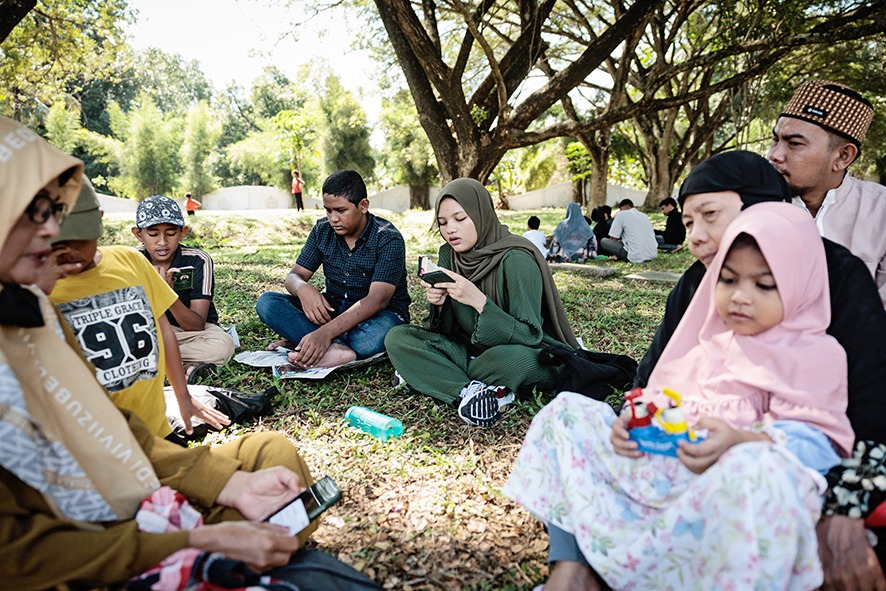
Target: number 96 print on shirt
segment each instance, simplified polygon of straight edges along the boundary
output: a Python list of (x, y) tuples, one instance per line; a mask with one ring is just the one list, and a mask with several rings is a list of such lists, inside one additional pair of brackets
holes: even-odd
[(71, 327), (84, 355), (96, 368), (96, 378), (111, 393), (127, 388), (137, 381), (155, 377), (159, 370), (159, 357), (158, 336), (153, 313), (142, 285), (120, 289), (60, 304), (59, 309)]

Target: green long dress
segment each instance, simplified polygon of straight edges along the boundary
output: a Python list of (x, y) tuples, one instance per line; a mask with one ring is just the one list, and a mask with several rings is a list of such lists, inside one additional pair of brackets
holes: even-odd
[[(482, 312), (448, 298), (441, 309), (430, 305), (431, 311), (423, 326), (401, 325), (390, 330), (385, 340), (386, 349), (395, 368), (412, 388), (448, 403), (456, 402), (463, 387), (473, 380), (496, 386), (505, 386), (516, 392), (520, 386), (536, 386), (547, 389), (554, 387), (559, 368), (539, 365), (538, 354), (544, 346), (559, 342), (543, 332), (541, 271), (532, 256), (523, 250), (515, 249), (506, 254), (496, 270), (502, 308), (488, 298)], [(439, 265), (450, 269), (450, 249), (440, 248)]]

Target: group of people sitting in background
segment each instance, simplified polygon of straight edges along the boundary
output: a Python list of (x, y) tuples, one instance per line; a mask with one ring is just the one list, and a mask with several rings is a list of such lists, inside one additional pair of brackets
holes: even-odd
[[(259, 317), (282, 337), (292, 363), (305, 367), (339, 364), (386, 350), (393, 366), (412, 388), (455, 407), (462, 420), (477, 426), (493, 426), (519, 394), (532, 389), (553, 390), (560, 367), (540, 364), (539, 351), (550, 343), (579, 348), (546, 259), (555, 245), (564, 261), (599, 251), (636, 263), (683, 244), (671, 221), (679, 214), (695, 261), (668, 297), (663, 319), (637, 374), (644, 400), (665, 408), (664, 388), (680, 391), (689, 422), (704, 430), (703, 441), (680, 443), (676, 458), (640, 453), (629, 435), (627, 415), (578, 393), (560, 393), (533, 421), (504, 493), (525, 506), (549, 527), (552, 573), (545, 591), (577, 589), (707, 588), (884, 589), (882, 528), (870, 537), (863, 522), (886, 500), (886, 398), (886, 286), (886, 188), (848, 176), (874, 112), (869, 103), (844, 85), (815, 80), (800, 87), (775, 126), (768, 159), (743, 151), (726, 152), (696, 165), (679, 189), (679, 204), (661, 201), (668, 227), (658, 241), (648, 218), (625, 199), (611, 221), (601, 209), (591, 215), (604, 237), (571, 204), (546, 252), (500, 223), (487, 189), (474, 179), (457, 179), (444, 186), (435, 203), (435, 220), (443, 241), (437, 263), (448, 280), (422, 281), (429, 313), (420, 326), (409, 323), (405, 243), (393, 224), (368, 212), (365, 184), (354, 171), (338, 171), (323, 184), (324, 219), (318, 221), (284, 283), (289, 294), (265, 293), (256, 304)], [(168, 378), (183, 414), (220, 426), (228, 419), (189, 399), (186, 367), (224, 363), (233, 351), (212, 304), (212, 261), (205, 253), (179, 244), (188, 231), (176, 202), (156, 195), (140, 203), (133, 231), (143, 251), (99, 246), (102, 216), (81, 164), (14, 122), (0, 119), (0, 206), (4, 211), (0, 225), (0, 441), (0, 570), (15, 589), (168, 581), (171, 574), (212, 578), (207, 560), (244, 564), (242, 586), (328, 585), (303, 566), (314, 563), (343, 574), (336, 589), (376, 589), (372, 582), (325, 555), (298, 550), (316, 524), (297, 535), (262, 521), (312, 483), (308, 469), (288, 440), (275, 434), (252, 435), (218, 448), (184, 448), (168, 441), (164, 415), (150, 398)], [(135, 516), (145, 498), (165, 516), (154, 530)], [(187, 528), (178, 521), (191, 503), (200, 511)], [(322, 265), (326, 286), (322, 292), (308, 282)], [(192, 274), (192, 286), (177, 285), (183, 269)]]
[(592, 210), (590, 218), (582, 215), (580, 205), (571, 202), (567, 207), (566, 218), (557, 224), (550, 242), (541, 230), (538, 216), (531, 216), (528, 221), (528, 230), (522, 235), (536, 245), (549, 262), (562, 262), (583, 263), (598, 256), (636, 263), (648, 262), (657, 256), (657, 251), (678, 252), (683, 249), (686, 232), (675, 198), (669, 197), (662, 200), (659, 206), (666, 219), (665, 230), (654, 230), (648, 216), (636, 209), (632, 200), (624, 199), (618, 203), (618, 214), (613, 217), (611, 206), (605, 205), (596, 207)]
[(598, 256), (636, 263), (646, 262), (656, 258), (658, 250), (676, 252), (682, 249), (685, 236), (685, 229), (673, 198), (667, 198), (661, 202), (662, 212), (666, 215), (667, 225), (664, 231), (654, 230), (648, 216), (636, 209), (632, 200), (624, 199), (618, 203), (619, 213), (613, 219), (611, 206), (605, 205), (594, 208), (590, 218), (584, 216), (578, 203), (570, 203), (567, 207), (566, 218), (557, 225), (550, 240), (540, 230), (540, 219), (532, 215), (527, 222), (528, 229), (522, 236), (532, 242), (549, 262), (583, 263)]

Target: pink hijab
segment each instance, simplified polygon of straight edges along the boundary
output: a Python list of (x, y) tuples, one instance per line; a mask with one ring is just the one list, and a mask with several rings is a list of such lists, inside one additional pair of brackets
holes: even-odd
[[(650, 377), (646, 392), (657, 404), (666, 403), (661, 390), (667, 386), (683, 395), (683, 406), (691, 425), (702, 415), (720, 418), (741, 429), (761, 420), (797, 420), (817, 428), (830, 438), (845, 457), (854, 444), (854, 434), (847, 417), (847, 365), (845, 352), (834, 338), (825, 333), (830, 321), (830, 300), (827, 268), (823, 244), (813, 220), (805, 211), (789, 203), (759, 203), (741, 213), (725, 231), (719, 249), (686, 312)], [(781, 323), (757, 335), (743, 336), (729, 330), (715, 308), (715, 288), (729, 247), (740, 233), (747, 233), (755, 239), (773, 274), (784, 309), (784, 318)]]

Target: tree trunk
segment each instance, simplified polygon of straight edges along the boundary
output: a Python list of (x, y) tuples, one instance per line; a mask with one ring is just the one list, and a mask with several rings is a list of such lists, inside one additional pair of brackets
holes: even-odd
[(36, 4), (36, 0), (7, 0), (2, 3), (2, 9), (0, 9), (0, 41), (3, 41), (30, 10), (34, 8)]
[(608, 164), (610, 153), (609, 145), (610, 129), (596, 134), (595, 143), (589, 151), (593, 167), (590, 184), (590, 197), (589, 202), (585, 204), (589, 209), (598, 206), (606, 204), (607, 195), (608, 173)]
[(409, 184), (410, 200), (410, 209), (417, 209), (426, 210), (430, 209), (429, 188), (427, 185), (419, 185)]
[(669, 196), (673, 181), (671, 177), (670, 163), (667, 154), (669, 144), (660, 146), (654, 151), (650, 168), (651, 173), (650, 184), (645, 203), (646, 207), (652, 208), (657, 206), (660, 201)]

